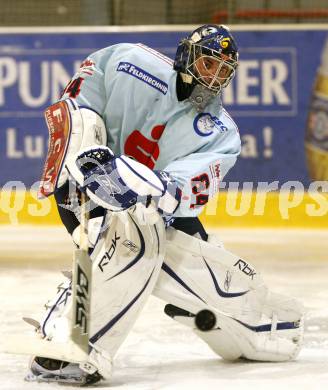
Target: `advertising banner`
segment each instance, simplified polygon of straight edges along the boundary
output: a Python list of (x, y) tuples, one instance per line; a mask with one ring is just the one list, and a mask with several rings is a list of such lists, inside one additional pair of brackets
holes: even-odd
[[(238, 30), (234, 33), (240, 50), (240, 64), (235, 78), (223, 95), (224, 106), (239, 126), (242, 142), (242, 153), (236, 165), (229, 174), (226, 180), (242, 182), (275, 182), (298, 181), (307, 186), (311, 180), (328, 180), (328, 30), (283, 30), (283, 25), (280, 30)], [(0, 187), (11, 181), (21, 181), (28, 188), (40, 179), (47, 148), (48, 136), (43, 114), (46, 107), (56, 101), (79, 65), (89, 54), (103, 47), (122, 42), (141, 42), (152, 47), (173, 58), (178, 42), (189, 31), (101, 32), (76, 32), (68, 31), (39, 33), (26, 30), (25, 33), (0, 33)]]

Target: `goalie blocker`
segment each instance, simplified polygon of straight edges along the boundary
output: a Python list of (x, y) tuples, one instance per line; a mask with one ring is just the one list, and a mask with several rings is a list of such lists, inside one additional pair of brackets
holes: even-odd
[(65, 161), (82, 148), (98, 145), (106, 145), (107, 141), (107, 134), (105, 125), (100, 115), (88, 108), (78, 106), (74, 100), (70, 99), (58, 102), (50, 106), (45, 112), (45, 118), (48, 128), (49, 134), (48, 151), (39, 188), (39, 197), (46, 197), (51, 195), (67, 181), (68, 177), (68, 173), (64, 166)]

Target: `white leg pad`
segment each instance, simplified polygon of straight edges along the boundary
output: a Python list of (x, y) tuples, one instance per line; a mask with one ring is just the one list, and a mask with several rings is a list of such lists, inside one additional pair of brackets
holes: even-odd
[(202, 332), (196, 329), (193, 317), (175, 316), (174, 318), (192, 327), (201, 338), (208, 343), (211, 348), (222, 357), (230, 360), (242, 357), (253, 360), (274, 361), (290, 360), (296, 357), (301, 347), (303, 330), (303, 307), (297, 300), (274, 293), (268, 290), (261, 277), (252, 265), (239, 257), (212, 243), (205, 242), (170, 228), (167, 232), (167, 251), (159, 278), (154, 289), (154, 294), (165, 301), (189, 312), (195, 315), (202, 310), (207, 309), (216, 315), (216, 325), (214, 329), (206, 332)]
[[(164, 257), (165, 247), (165, 234), (164, 225), (161, 219), (155, 225), (138, 225), (134, 216), (126, 213), (126, 218), (122, 218), (117, 214), (108, 213), (107, 222), (109, 226), (104, 232), (100, 234), (93, 251), (91, 257), (93, 263), (91, 304), (90, 343), (93, 349), (90, 355), (90, 362), (96, 366), (104, 376), (104, 368), (108, 365), (129, 332), (152, 291), (158, 277)], [(68, 280), (55, 299), (51, 302), (41, 327), (42, 332), (51, 340), (62, 342), (68, 339), (70, 330), (71, 304), (69, 282)]]

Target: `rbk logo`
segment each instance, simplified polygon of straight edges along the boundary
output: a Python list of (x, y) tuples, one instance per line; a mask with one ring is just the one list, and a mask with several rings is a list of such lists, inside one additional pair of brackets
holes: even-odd
[(113, 239), (112, 237), (112, 244), (108, 250), (101, 259), (99, 263), (98, 262), (98, 266), (102, 273), (103, 271), (104, 273), (104, 266), (108, 265), (110, 261), (115, 253), (117, 246), (117, 241), (120, 240), (120, 237), (118, 236), (116, 231), (115, 230), (114, 237)]
[(248, 276), (252, 278), (253, 281), (253, 279), (256, 274), (255, 270), (249, 266), (249, 264), (241, 259), (239, 259), (234, 265), (234, 266), (238, 266), (239, 270), (240, 270)]
[(158, 145), (158, 141), (163, 133), (166, 125), (156, 125), (151, 132), (151, 140), (147, 138), (138, 130), (134, 130), (129, 136), (126, 141), (124, 149), (124, 154), (136, 160), (151, 169), (153, 169), (160, 154), (160, 150)]

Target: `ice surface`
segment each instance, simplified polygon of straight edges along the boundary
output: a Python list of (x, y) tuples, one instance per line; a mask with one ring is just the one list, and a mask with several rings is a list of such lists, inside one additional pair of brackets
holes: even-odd
[[(320, 390), (328, 388), (328, 231), (312, 230), (245, 230), (227, 229), (218, 231), (227, 248), (250, 260), (262, 273), (268, 285), (276, 291), (299, 297), (305, 305), (307, 310), (305, 345), (297, 361), (286, 363), (228, 363), (219, 358), (188, 329), (166, 317), (163, 313), (163, 303), (152, 296), (133, 329), (117, 355), (111, 383), (103, 383), (99, 386), (104, 389), (195, 389), (241, 390), (298, 389)], [(44, 303), (54, 295), (55, 287), (61, 279), (60, 270), (69, 268), (71, 247), (69, 239), (62, 228), (0, 227), (0, 327), (1, 337), (14, 333), (19, 334), (29, 331), (29, 326), (20, 319), (24, 316), (38, 318)], [(28, 360), (26, 356), (0, 354), (0, 390), (58, 389), (69, 387), (55, 384), (45, 384), (27, 383), (23, 381)]]

